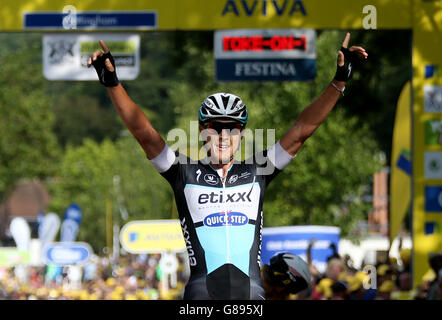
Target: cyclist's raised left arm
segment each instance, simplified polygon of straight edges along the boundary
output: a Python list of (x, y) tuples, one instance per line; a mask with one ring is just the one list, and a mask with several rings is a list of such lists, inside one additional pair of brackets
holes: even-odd
[(301, 147), (307, 138), (309, 138), (320, 125), (324, 121), (335, 105), (342, 91), (346, 83), (351, 77), (351, 71), (352, 67), (351, 60), (357, 58), (366, 59), (368, 55), (363, 47), (353, 46), (347, 49), (351, 34), (347, 34), (338, 55), (338, 63), (337, 72), (334, 78), (321, 95), (306, 107), (300, 114), (291, 128), (280, 140), (281, 147), (293, 157)]

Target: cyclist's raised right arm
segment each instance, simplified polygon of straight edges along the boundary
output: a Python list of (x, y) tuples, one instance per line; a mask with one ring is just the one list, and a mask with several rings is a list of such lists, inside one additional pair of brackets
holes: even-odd
[(116, 109), (126, 126), (139, 143), (145, 152), (148, 159), (152, 159), (159, 155), (164, 148), (165, 142), (151, 124), (144, 112), (136, 105), (128, 95), (120, 82), (116, 87), (106, 87), (111, 100)]
[(95, 67), (101, 83), (106, 86), (107, 90), (112, 102), (124, 123), (139, 143), (145, 152), (148, 159), (152, 159), (158, 156), (164, 150), (165, 142), (159, 134), (153, 127), (143, 111), (134, 103), (118, 80), (115, 70), (115, 64), (108, 48), (104, 42), (100, 39), (100, 44), (103, 50), (96, 51), (88, 61), (88, 68), (92, 65)]

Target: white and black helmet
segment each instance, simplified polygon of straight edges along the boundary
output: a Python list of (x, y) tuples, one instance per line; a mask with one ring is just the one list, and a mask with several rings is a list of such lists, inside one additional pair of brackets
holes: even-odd
[(244, 126), (247, 124), (248, 114), (246, 106), (241, 99), (237, 96), (233, 94), (229, 93), (216, 93), (207, 97), (203, 102), (200, 107), (199, 114), (199, 122), (203, 125), (209, 121), (218, 118), (225, 118), (235, 120), (239, 122)]
[(307, 289), (310, 285), (310, 280), (311, 276), (309, 270), (308, 264), (301, 258), (291, 253), (286, 252), (284, 253), (279, 253), (273, 256), (270, 260), (269, 276), (271, 281), (274, 285), (279, 285), (285, 287), (289, 292), (294, 293)]

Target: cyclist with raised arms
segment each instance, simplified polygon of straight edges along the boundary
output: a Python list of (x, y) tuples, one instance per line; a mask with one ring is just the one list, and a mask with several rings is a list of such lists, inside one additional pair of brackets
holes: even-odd
[(145, 152), (147, 157), (156, 169), (169, 183), (173, 189), (183, 233), (187, 247), (191, 272), (189, 280), (185, 288), (184, 299), (265, 299), (265, 294), (260, 276), (260, 255), (262, 220), (262, 205), (265, 189), (275, 176), (289, 164), (303, 144), (326, 118), (343, 92), (347, 81), (352, 77), (352, 63), (358, 59), (366, 59), (368, 55), (362, 47), (357, 46), (347, 47), (351, 36), (348, 32), (338, 54), (336, 74), (322, 94), (302, 111), (291, 128), (276, 144), (244, 161), (235, 161), (234, 156), (239, 148), (242, 135), (247, 124), (248, 114), (246, 106), (238, 96), (230, 93), (215, 93), (204, 99), (199, 110), (199, 120), (201, 135), (205, 138), (206, 158), (194, 161), (171, 149), (151, 124), (146, 116), (127, 94), (117, 77), (113, 58), (105, 42), (99, 41), (103, 50), (96, 51), (88, 61), (88, 66), (95, 66), (100, 82), (106, 87), (111, 100), (123, 121)]

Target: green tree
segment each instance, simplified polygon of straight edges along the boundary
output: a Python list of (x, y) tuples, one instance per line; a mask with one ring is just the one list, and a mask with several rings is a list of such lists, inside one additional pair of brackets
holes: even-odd
[[(108, 139), (98, 143), (90, 139), (85, 139), (80, 146), (68, 146), (55, 181), (49, 185), (52, 198), (50, 210), (62, 214), (70, 203), (75, 202), (82, 208), (83, 216), (77, 240), (85, 241), (91, 244), (96, 252), (101, 252), (102, 248), (106, 246), (106, 201), (110, 200), (112, 204), (112, 221), (122, 226), (129, 221), (151, 219), (170, 218), (172, 213), (172, 195), (167, 183), (155, 170), (136, 141), (130, 136), (120, 137), (115, 143)], [(124, 211), (128, 213), (127, 217), (121, 216)]]
[(5, 196), (20, 178), (39, 178), (43, 180), (53, 175), (57, 169), (57, 161), (60, 155), (60, 151), (53, 129), (55, 119), (53, 114), (48, 107), (51, 102), (45, 94), (45, 84), (41, 76), (41, 67), (35, 60), (35, 56), (31, 49), (14, 55), (5, 55), (0, 58), (0, 109), (1, 116), (0, 121), (0, 195)]

